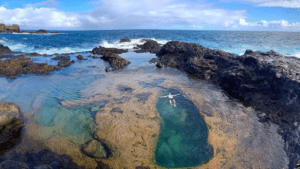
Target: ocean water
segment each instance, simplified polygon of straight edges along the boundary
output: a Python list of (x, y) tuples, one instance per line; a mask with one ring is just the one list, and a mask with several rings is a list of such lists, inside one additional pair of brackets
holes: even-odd
[[(62, 31), (58, 34), (33, 35), (29, 34), (0, 34), (0, 44), (7, 46), (13, 51), (20, 52), (48, 54), (49, 56), (32, 57), (33, 61), (41, 63), (45, 62), (51, 65), (57, 65), (57, 61), (50, 59), (58, 54), (69, 53), (72, 60), (77, 60), (71, 66), (63, 68), (59, 71), (52, 72), (48, 75), (23, 75), (12, 80), (0, 76), (0, 101), (12, 101), (19, 105), (24, 114), (33, 112), (32, 120), (39, 126), (40, 136), (44, 139), (49, 139), (57, 136), (65, 138), (77, 145), (81, 145), (92, 139), (92, 134), (95, 130), (95, 123), (93, 119), (95, 114), (92, 110), (94, 106), (99, 107), (102, 103), (95, 103), (95, 105), (86, 105), (68, 108), (61, 105), (61, 101), (83, 100), (88, 97), (81, 92), (94, 82), (106, 78), (104, 68), (109, 65), (101, 59), (95, 59), (88, 57), (91, 53), (86, 52), (99, 46), (129, 49), (129, 52), (119, 55), (133, 62), (124, 68), (110, 73), (124, 72), (128, 73), (149, 70), (153, 73), (161, 73), (155, 69), (155, 65), (148, 62), (156, 54), (144, 53), (135, 53), (133, 47), (137, 44), (142, 44), (141, 39), (145, 38), (155, 40), (162, 45), (172, 40), (196, 43), (212, 49), (219, 49), (237, 54), (242, 54), (248, 49), (265, 52), (271, 50), (290, 56), (300, 56), (300, 33), (292, 32), (254, 32), (210, 31), (154, 30), (108, 30), (106, 31)], [(181, 96), (176, 96), (177, 108), (170, 106), (167, 98), (158, 99), (157, 108), (164, 121), (157, 146), (156, 157), (156, 163), (167, 168), (196, 166), (205, 163), (212, 158), (211, 150), (207, 143), (208, 130), (203, 119), (199, 114), (197, 109), (191, 101)], [(152, 88), (163, 82), (166, 78), (159, 78), (153, 83), (137, 82), (142, 86)], [(120, 38), (128, 38), (133, 41), (129, 43), (119, 43)], [(78, 61), (75, 57), (79, 54), (83, 55), (87, 60)], [(97, 85), (105, 87), (100, 81)]]
[[(242, 31), (205, 31), (183, 30), (103, 30), (101, 31), (56, 31), (61, 33), (59, 34), (43, 34), (39, 35), (21, 34), (0, 34), (0, 43), (15, 51), (29, 52), (35, 52), (43, 54), (65, 53), (89, 51), (100, 45), (106, 47), (133, 48), (132, 44), (135, 43), (139, 43), (139, 39), (144, 38), (154, 39), (163, 44), (172, 40), (196, 43), (212, 49), (218, 49), (237, 54), (243, 54), (247, 48), (248, 49), (265, 52), (270, 50), (274, 50), (285, 55), (292, 56), (296, 56), (300, 57), (300, 32), (264, 32)], [(120, 44), (118, 43), (121, 38), (128, 38), (133, 40), (132, 43), (127, 43)]]

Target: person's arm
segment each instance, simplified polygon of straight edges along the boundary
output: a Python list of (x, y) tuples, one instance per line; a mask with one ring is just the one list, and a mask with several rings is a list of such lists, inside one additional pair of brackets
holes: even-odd
[(176, 96), (181, 95), (179, 94), (175, 94), (177, 95), (173, 95)]
[(159, 96), (162, 97), (169, 97), (167, 96)]

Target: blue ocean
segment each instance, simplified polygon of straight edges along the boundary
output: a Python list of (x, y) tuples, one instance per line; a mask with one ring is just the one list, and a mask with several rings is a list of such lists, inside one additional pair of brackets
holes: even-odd
[[(19, 105), (26, 122), (26, 126), (23, 133), (24, 138), (15, 149), (25, 151), (30, 148), (40, 152), (39, 148), (33, 147), (37, 142), (42, 143), (54, 153), (67, 153), (79, 165), (86, 166), (90, 164), (94, 169), (97, 163), (81, 153), (81, 146), (94, 139), (102, 139), (116, 146), (119, 154), (102, 162), (113, 165), (125, 164), (129, 166), (150, 165), (147, 160), (151, 159), (151, 166), (156, 166), (160, 168), (182, 168), (199, 166), (207, 163), (214, 156), (212, 148), (207, 141), (209, 129), (195, 104), (189, 99), (183, 90), (188, 90), (200, 84), (206, 96), (214, 95), (213, 90), (202, 81), (173, 68), (158, 69), (154, 64), (150, 64), (149, 60), (156, 57), (153, 53), (134, 53), (135, 44), (142, 44), (141, 39), (153, 39), (162, 45), (170, 41), (180, 41), (199, 44), (208, 48), (221, 50), (240, 55), (244, 54), (246, 49), (265, 52), (272, 50), (288, 56), (300, 57), (300, 32), (263, 32), (241, 31), (208, 31), (174, 30), (100, 30), (98, 31), (55, 31), (59, 34), (22, 34), (16, 33), (0, 34), (0, 44), (7, 46), (14, 52), (18, 52), (47, 54), (47, 56), (38, 56), (30, 58), (35, 62), (45, 62), (51, 65), (57, 65), (58, 61), (50, 58), (62, 54), (68, 54), (75, 63), (58, 71), (52, 72), (48, 75), (22, 75), (14, 79), (8, 79), (0, 76), (0, 101), (11, 101)], [(99, 46), (126, 49), (130, 51), (119, 55), (132, 63), (125, 68), (107, 73), (104, 68), (110, 65), (103, 60), (90, 57), (92, 49)], [(144, 119), (159, 121), (160, 127), (159, 133), (137, 136), (143, 132), (133, 132), (133, 127), (144, 129), (146, 124), (143, 120), (137, 123), (130, 121), (131, 114)], [(169, 93), (181, 95), (175, 97), (177, 107), (170, 105), (168, 98), (158, 98)], [(156, 147), (151, 150), (145, 148), (143, 141), (151, 139), (155, 140)], [(129, 143), (134, 137), (139, 137), (139, 141), (131, 145), (122, 146), (119, 139)], [(151, 158), (147, 155), (140, 157), (134, 153), (146, 151), (152, 153)], [(131, 163), (126, 164), (123, 160), (132, 156), (135, 160)], [(146, 131), (150, 133), (155, 131), (152, 123)], [(120, 39), (128, 38), (132, 42), (119, 43)], [(75, 57), (80, 54), (84, 56), (84, 60), (80, 61)], [(8, 155), (2, 158), (8, 158)]]

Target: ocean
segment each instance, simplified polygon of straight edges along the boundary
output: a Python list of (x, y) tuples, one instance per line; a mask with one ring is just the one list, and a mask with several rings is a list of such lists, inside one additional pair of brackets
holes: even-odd
[[(235, 162), (237, 156), (229, 154), (233, 151), (231, 146), (239, 143), (234, 138), (217, 130), (208, 132), (211, 126), (227, 131), (234, 131), (240, 127), (246, 133), (250, 133), (249, 139), (265, 138), (269, 128), (250, 138), (256, 130), (246, 126), (258, 123), (249, 107), (241, 110), (242, 105), (236, 106), (224, 93), (214, 86), (174, 68), (166, 68), (160, 69), (149, 63), (149, 59), (156, 58), (155, 54), (147, 53), (135, 53), (133, 48), (135, 44), (142, 44), (141, 39), (153, 39), (162, 45), (170, 41), (180, 41), (199, 44), (207, 48), (218, 49), (241, 55), (248, 49), (265, 52), (272, 50), (288, 56), (300, 57), (300, 33), (294, 32), (261, 32), (239, 31), (202, 31), (180, 30), (103, 30), (99, 31), (55, 31), (59, 34), (20, 34), (16, 33), (0, 34), (0, 44), (7, 46), (14, 52), (19, 52), (47, 54), (49, 56), (38, 56), (32, 57), (33, 62), (47, 63), (51, 65), (57, 65), (58, 61), (50, 58), (62, 54), (68, 54), (75, 63), (58, 71), (52, 72), (48, 75), (22, 75), (14, 79), (0, 78), (0, 101), (11, 101), (19, 105), (25, 120), (25, 127), (21, 141), (12, 150), (25, 154), (29, 151), (33, 150), (37, 152), (48, 149), (57, 154), (65, 154), (71, 157), (75, 163), (86, 168), (96, 168), (100, 162), (83, 153), (84, 146), (92, 140), (101, 140), (111, 149), (110, 156), (101, 161), (113, 168), (131, 168), (139, 166), (150, 166), (151, 169), (157, 166), (169, 168), (202, 167), (213, 168), (220, 165), (225, 168), (247, 166), (257, 167), (257, 160), (265, 160), (269, 158), (264, 152), (256, 154), (258, 151), (249, 155), (249, 166)], [(128, 49), (130, 51), (119, 55), (132, 63), (122, 69), (105, 73), (108, 63), (98, 58), (87, 57), (94, 54), (88, 52), (98, 46)], [(175, 97), (177, 107), (171, 106), (167, 98), (158, 98), (169, 93), (182, 95)], [(266, 143), (260, 143), (274, 153), (278, 153), (277, 149), (283, 150), (280, 138), (275, 141), (279, 146), (274, 148)], [(265, 167), (286, 166), (279, 158), (275, 163), (265, 163)], [(1, 158), (10, 159), (14, 157), (13, 153), (8, 153)], [(132, 42), (118, 43), (122, 38), (130, 38)], [(229, 163), (221, 163), (225, 154), (228, 158)], [(84, 60), (76, 60), (79, 54), (83, 55)], [(235, 117), (251, 116), (251, 118), (237, 119)], [(243, 147), (237, 152), (244, 152), (249, 150)], [(234, 126), (226, 127), (226, 125), (235, 123)]]

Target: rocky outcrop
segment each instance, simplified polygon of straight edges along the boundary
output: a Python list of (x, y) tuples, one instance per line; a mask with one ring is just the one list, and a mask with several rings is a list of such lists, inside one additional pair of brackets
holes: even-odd
[(104, 146), (97, 140), (92, 140), (90, 141), (89, 141), (85, 144), (82, 146), (82, 152), (88, 156), (94, 158), (106, 158), (107, 156), (107, 152), (105, 150)]
[(151, 40), (145, 40), (146, 42), (142, 45), (137, 45), (137, 48), (135, 49), (140, 49), (135, 51), (137, 53), (147, 53), (145, 52), (155, 53), (155, 54), (159, 52), (161, 48), (161, 47), (158, 43), (157, 41)]
[(127, 42), (131, 42), (131, 40), (129, 39), (122, 39), (118, 42), (120, 43)]
[(102, 55), (106, 54), (110, 54), (114, 53), (115, 54), (119, 54), (128, 52), (128, 50), (123, 49), (111, 48), (107, 48), (99, 46), (98, 48), (94, 48), (92, 51), (93, 54), (98, 54)]
[(71, 61), (67, 60), (62, 60), (58, 62), (58, 66), (62, 67), (66, 67), (71, 65), (73, 63)]
[(18, 76), (22, 74), (28, 74), (32, 73), (37, 74), (47, 74), (52, 71), (56, 70), (60, 70), (60, 68), (56, 66), (52, 66), (45, 63), (34, 63), (34, 62), (23, 57), (22, 57), (18, 59), (8, 59), (4, 61), (0, 60), (0, 76), (4, 76), (12, 78), (15, 78), (15, 76)]
[(4, 47), (1, 43), (0, 45), (0, 55), (11, 53), (13, 52), (9, 49), (9, 47), (5, 46)]
[(21, 134), (21, 131), (23, 127), (23, 118), (20, 112), (20, 107), (12, 102), (0, 102), (0, 146), (1, 148), (0, 153), (1, 155), (5, 153), (13, 147), (19, 139)]
[(18, 25), (16, 24), (11, 25), (13, 26), (7, 26), (4, 24), (0, 23), (0, 33), (7, 33), (20, 32), (20, 29)]
[(113, 68), (113, 70), (119, 69), (122, 68), (131, 63), (131, 62), (121, 57), (117, 54), (113, 53), (112, 54), (108, 53), (107, 55), (107, 53), (102, 56), (104, 57), (100, 57), (104, 60), (109, 62), (111, 67)]
[(82, 60), (83, 58), (83, 56), (81, 55), (77, 55), (79, 56), (76, 56), (78, 60)]
[(265, 52), (255, 52), (250, 50), (246, 50), (245, 54), (241, 56), (218, 50), (212, 50), (196, 44), (173, 41), (163, 46), (157, 55), (163, 65), (177, 68), (212, 82), (220, 86), (231, 96), (240, 100), (247, 106), (252, 105), (260, 112), (259, 117), (261, 122), (271, 122), (280, 126), (279, 133), (283, 138), (286, 144), (285, 149), (290, 160), (289, 168), (294, 168), (300, 154), (300, 143), (298, 142), (300, 114), (300, 59), (295, 57), (287, 57), (273, 51)]

